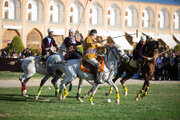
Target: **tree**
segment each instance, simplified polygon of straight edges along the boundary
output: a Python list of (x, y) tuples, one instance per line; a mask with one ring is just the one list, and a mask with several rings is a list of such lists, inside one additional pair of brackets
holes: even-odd
[(23, 43), (20, 37), (19, 36), (15, 36), (12, 41), (11, 43), (6, 49), (8, 53), (17, 52), (18, 53), (22, 52), (25, 48)]

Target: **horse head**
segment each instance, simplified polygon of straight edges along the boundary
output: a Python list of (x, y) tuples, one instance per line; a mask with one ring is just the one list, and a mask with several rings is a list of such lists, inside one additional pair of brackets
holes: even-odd
[(113, 55), (116, 59), (116, 60), (120, 61), (118, 60), (123, 61), (121, 60), (125, 61), (129, 61), (129, 57), (125, 54), (124, 49), (120, 46), (116, 44), (115, 44), (111, 47), (110, 48), (110, 55)]
[(151, 38), (149, 38), (147, 44), (146, 53), (148, 53), (150, 57), (154, 56), (154, 53), (158, 51), (159, 46), (159, 42), (155, 40), (154, 40)]

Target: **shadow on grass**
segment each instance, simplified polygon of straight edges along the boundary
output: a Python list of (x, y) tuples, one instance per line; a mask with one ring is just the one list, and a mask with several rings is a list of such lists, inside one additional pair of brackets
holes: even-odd
[(20, 95), (21, 94), (0, 94), (0, 101), (12, 101), (23, 102), (21, 101), (28, 102), (44, 102), (42, 103), (47, 102), (51, 102), (49, 101), (44, 101), (48, 99), (46, 98), (51, 98), (55, 96), (49, 95), (41, 95), (38, 101), (35, 101), (34, 99), (34, 95), (29, 95), (29, 97), (25, 97)]

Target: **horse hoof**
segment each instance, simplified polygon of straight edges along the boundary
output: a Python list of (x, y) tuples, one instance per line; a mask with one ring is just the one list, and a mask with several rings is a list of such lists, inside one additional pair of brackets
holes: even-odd
[(127, 92), (126, 93), (125, 91), (124, 96), (127, 96)]
[(94, 103), (92, 102), (89, 103), (92, 105), (94, 105)]
[(38, 101), (38, 97), (40, 96), (36, 96), (34, 97), (35, 101)]
[(28, 95), (22, 95), (26, 98), (28, 98), (30, 96)]
[(110, 93), (105, 93), (106, 96), (110, 95), (108, 94)]
[(65, 100), (66, 98), (66, 96), (62, 96), (62, 100)]
[(136, 97), (135, 100), (136, 101), (140, 100)]
[(58, 98), (58, 100), (61, 104), (62, 103), (62, 99)]
[(118, 98), (116, 101), (116, 105), (117, 103), (119, 106), (120, 100)]
[(84, 98), (87, 98), (88, 94), (86, 92), (84, 95)]
[(82, 103), (83, 103), (83, 100), (80, 98), (77, 100)]

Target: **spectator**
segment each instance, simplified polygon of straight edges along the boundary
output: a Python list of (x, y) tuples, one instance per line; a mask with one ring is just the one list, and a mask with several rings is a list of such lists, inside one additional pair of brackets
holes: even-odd
[(170, 59), (170, 65), (169, 70), (170, 68), (170, 74), (169, 72), (170, 76), (170, 80), (174, 80), (174, 77), (175, 73), (174, 75), (175, 69), (174, 71), (175, 67), (175, 59), (176, 57), (175, 52), (174, 50), (171, 54)]
[(165, 53), (162, 61), (162, 79), (164, 80), (168, 80), (169, 76), (169, 57), (167, 53)]
[(7, 58), (9, 56), (8, 53), (7, 54), (5, 50), (2, 50), (2, 57)]
[(175, 68), (174, 75), (175, 73), (174, 77), (174, 80), (180, 80), (180, 69), (177, 67), (180, 67), (180, 51), (178, 52), (177, 53), (175, 60)]
[(162, 61), (163, 57), (161, 55), (157, 58), (156, 62), (155, 71), (155, 79), (158, 80), (159, 80), (160, 76), (162, 79)]

